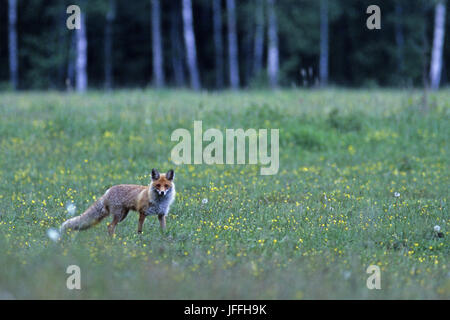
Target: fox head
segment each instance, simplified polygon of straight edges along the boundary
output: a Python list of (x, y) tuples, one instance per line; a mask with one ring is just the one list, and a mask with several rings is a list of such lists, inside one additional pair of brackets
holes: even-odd
[(174, 170), (170, 170), (165, 174), (160, 174), (158, 170), (156, 169), (152, 169), (151, 177), (152, 179), (151, 184), (150, 186), (152, 191), (153, 191), (159, 196), (165, 196), (169, 194), (173, 189), (174, 185), (173, 181), (174, 177)]

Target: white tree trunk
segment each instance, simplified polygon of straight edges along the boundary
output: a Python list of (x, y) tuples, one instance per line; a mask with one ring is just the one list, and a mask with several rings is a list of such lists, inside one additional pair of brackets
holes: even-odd
[(85, 13), (81, 11), (80, 16), (80, 29), (76, 29), (76, 64), (75, 68), (76, 74), (76, 90), (79, 92), (86, 92), (88, 83), (87, 74), (87, 43), (86, 30)]
[(329, 58), (329, 33), (328, 10), (328, 0), (321, 0), (320, 5), (320, 58), (319, 67), (320, 85), (325, 87), (328, 83), (329, 67), (328, 68)]
[(235, 0), (226, 0), (227, 9), (227, 13), (228, 35), (228, 48), (229, 68), (229, 72), (230, 84), (232, 89), (238, 89), (240, 84), (239, 72), (238, 55), (238, 49), (236, 27)]
[(261, 72), (263, 64), (264, 39), (264, 11), (263, 0), (256, 0), (256, 5), (255, 16), (256, 26), (254, 40), (253, 75), (257, 75)]
[(9, 10), (8, 15), (9, 42), (9, 60), (10, 78), (12, 87), (15, 91), (18, 86), (18, 61), (17, 38), (17, 31), (16, 27), (17, 21), (17, 0), (9, 0), (8, 3)]
[(444, 1), (440, 1), (440, 2), (436, 4), (435, 11), (434, 37), (433, 42), (432, 54), (430, 68), (430, 75), (431, 89), (435, 90), (439, 88), (440, 81), (442, 69), (442, 59), (444, 43), (445, 27), (445, 17), (446, 9)]
[(276, 88), (278, 85), (279, 61), (278, 35), (277, 26), (277, 22), (275, 8), (275, 0), (267, 0), (268, 18), (268, 58), (267, 56), (268, 72), (269, 82), (272, 88)]
[(223, 60), (223, 48), (222, 25), (221, 0), (213, 0), (213, 17), (214, 41), (215, 51), (216, 85), (218, 88), (222, 88), (224, 80), (223, 79), (224, 75), (223, 68), (224, 63)]
[(113, 85), (113, 69), (112, 54), (113, 48), (112, 50), (113, 44), (113, 25), (115, 18), (115, 13), (116, 5), (115, 0), (110, 0), (108, 10), (106, 15), (105, 34), (105, 44), (104, 48), (105, 70), (104, 68), (105, 76), (105, 89), (111, 89)]
[(155, 86), (159, 88), (164, 86), (165, 79), (164, 74), (164, 68), (162, 44), (161, 37), (160, 4), (160, 0), (151, 0), (151, 4), (152, 10), (151, 14), (152, 18), (151, 24), (152, 32), (152, 40), (153, 62), (153, 72), (154, 82)]
[(193, 25), (193, 20), (192, 5), (191, 0), (182, 0), (182, 12), (184, 28), (184, 38), (187, 55), (187, 61), (190, 77), (191, 87), (195, 90), (199, 90), (201, 86), (198, 72), (197, 61), (196, 45), (195, 40), (195, 35)]

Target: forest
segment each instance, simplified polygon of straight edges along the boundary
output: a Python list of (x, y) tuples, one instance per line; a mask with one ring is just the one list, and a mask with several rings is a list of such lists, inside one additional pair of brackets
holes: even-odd
[[(110, 88), (177, 87), (199, 89), (342, 86), (347, 87), (386, 87), (405, 88), (429, 86), (435, 88), (449, 84), (450, 65), (445, 58), (450, 56), (450, 46), (445, 46), (445, 39), (450, 32), (450, 25), (446, 16), (446, 1), (414, 0), (356, 0), (352, 1), (336, 0), (177, 0), (170, 1), (150, 0), (134, 1), (112, 0), (67, 1), (63, 0), (4, 0), (0, 6), (0, 90), (17, 89), (46, 89), (63, 90), (75, 88), (79, 90)], [(71, 30), (66, 27), (68, 5), (74, 4), (80, 7), (82, 28)], [(371, 4), (380, 7), (381, 29), (367, 29), (366, 22), (370, 15), (366, 10)]]

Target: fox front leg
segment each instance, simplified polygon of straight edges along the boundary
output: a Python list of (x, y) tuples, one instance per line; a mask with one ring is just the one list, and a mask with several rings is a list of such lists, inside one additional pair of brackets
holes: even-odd
[(166, 216), (164, 215), (158, 215), (158, 217), (160, 224), (162, 230), (165, 230), (166, 226)]
[(142, 229), (143, 225), (144, 222), (146, 217), (145, 213), (140, 212), (138, 226), (138, 232), (139, 234), (142, 233)]

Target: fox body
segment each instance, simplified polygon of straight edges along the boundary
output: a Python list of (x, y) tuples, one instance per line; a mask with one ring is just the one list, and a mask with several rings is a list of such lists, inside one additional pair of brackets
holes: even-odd
[(152, 180), (149, 186), (133, 185), (116, 185), (110, 188), (93, 204), (81, 215), (70, 219), (64, 222), (61, 226), (61, 233), (68, 229), (77, 230), (84, 230), (96, 224), (109, 215), (112, 215), (112, 222), (108, 226), (108, 230), (111, 235), (115, 233), (115, 229), (117, 224), (126, 218), (130, 210), (139, 212), (138, 234), (142, 232), (143, 223), (148, 215), (157, 215), (162, 229), (165, 229), (166, 223), (166, 217), (173, 202), (175, 197), (174, 171), (170, 170), (165, 174), (160, 174), (157, 169), (152, 169)]

